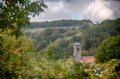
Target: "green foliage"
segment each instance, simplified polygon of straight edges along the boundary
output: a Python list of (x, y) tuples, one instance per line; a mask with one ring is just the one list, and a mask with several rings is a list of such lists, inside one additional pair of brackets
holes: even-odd
[[(81, 28), (85, 29), (91, 24), (92, 26), (93, 23), (89, 20), (59, 20), (57, 21), (53, 21), (47, 22), (49, 21), (43, 22), (34, 22), (29, 25), (28, 28), (30, 27), (31, 28), (39, 28), (44, 27), (42, 28), (49, 27), (65, 27), (78, 26), (83, 27)], [(84, 27), (85, 26), (87, 27)]]
[(81, 79), (79, 78), (86, 79), (114, 79), (118, 78), (119, 79), (119, 73), (116, 72), (115, 68), (119, 65), (120, 61), (116, 59), (114, 59), (110, 61), (107, 63), (100, 65), (102, 64), (96, 64), (95, 66), (91, 67), (90, 67), (87, 65), (79, 63), (74, 63), (72, 58), (56, 60), (47, 59), (43, 56), (41, 56), (38, 54), (28, 54), (28, 56), (30, 56), (29, 62), (28, 60), (26, 63), (27, 66), (24, 67), (27, 67), (21, 70), (21, 74), (18, 78), (22, 79), (26, 78), (27, 79), (35, 78), (40, 79)]
[(0, 48), (0, 76), (2, 79), (6, 78), (5, 79), (17, 78), (20, 74), (21, 69), (22, 70), (24, 66), (26, 61), (28, 61), (24, 58), (26, 58), (26, 54), (29, 52), (34, 52), (33, 45), (30, 40), (23, 36), (21, 36), (17, 41), (14, 35), (13, 37), (12, 37), (8, 35), (2, 35), (0, 42), (1, 47)]
[[(72, 55), (73, 48), (73, 44), (72, 47), (70, 44), (69, 46), (69, 41), (65, 39), (60, 39), (62, 38), (58, 39), (53, 43), (49, 44), (48, 47), (41, 52), (39, 53), (43, 53), (44, 50), (44, 53), (47, 53), (48, 58), (56, 60), (61, 59), (68, 57)], [(71, 49), (71, 50), (70, 51), (70, 49)]]
[[(111, 36), (117, 36), (117, 38), (120, 37), (119, 35), (119, 30), (116, 28), (119, 28), (119, 19), (115, 19), (117, 20), (108, 20), (104, 21), (101, 23), (93, 26), (89, 26), (86, 24), (84, 24), (81, 28), (59, 28), (61, 27), (55, 28), (44, 28), (44, 30), (40, 31), (36, 31), (34, 34), (32, 31), (31, 35), (29, 31), (29, 37), (33, 39), (34, 44), (36, 48), (39, 53), (33, 54), (27, 54), (26, 59), (30, 59), (24, 64), (26, 65), (25, 68), (20, 71), (21, 75), (20, 73), (19, 78), (26, 78), (49, 79), (115, 79), (120, 78), (119, 75), (120, 66), (119, 55), (119, 49), (120, 47), (116, 47), (120, 45), (119, 40), (116, 39), (116, 37), (109, 38), (108, 37)], [(105, 43), (107, 44), (103, 44), (104, 48), (107, 48), (101, 52), (105, 51), (110, 53), (106, 53), (108, 54), (102, 53), (104, 54), (99, 56), (103, 57), (99, 59), (105, 59), (105, 63), (101, 64), (96, 64), (93, 66), (92, 67), (81, 63), (74, 63), (72, 58), (67, 58), (73, 55), (73, 45), (75, 41), (80, 42), (84, 45), (82, 55), (94, 55), (96, 52), (97, 48), (105, 38), (108, 38), (109, 40), (110, 41)], [(111, 56), (109, 61), (107, 58), (112, 55), (112, 57), (115, 56), (114, 58), (118, 57), (118, 59), (112, 59), (111, 61)], [(115, 49), (115, 51), (112, 50)]]
[(95, 57), (96, 57), (96, 61), (99, 62), (103, 63), (109, 61), (111, 59), (120, 59), (120, 36), (115, 36), (117, 37), (111, 37), (103, 41), (99, 48), (98, 49), (98, 50)]
[[(21, 71), (26, 68), (26, 62), (28, 61), (29, 57), (29, 52), (34, 52), (34, 48), (30, 40), (23, 36), (20, 37), (20, 36), (22, 33), (21, 28), (27, 24), (29, 23), (29, 16), (33, 16), (33, 18), (36, 14), (39, 15), (39, 13), (43, 12), (43, 10), (46, 6), (43, 0), (36, 1), (26, 0), (4, 0), (0, 1), (0, 78), (3, 79), (16, 79), (20, 76), (18, 75), (22, 75)], [(19, 36), (19, 39), (17, 39), (15, 38)], [(13, 36), (10, 36), (11, 35)]]
[[(60, 57), (64, 57), (65, 54), (66, 57), (71, 55), (73, 51), (73, 42), (75, 42), (76, 40), (72, 40), (74, 36), (75, 38), (76, 36), (77, 42), (78, 41), (81, 41), (77, 38), (79, 38), (79, 36), (77, 36), (76, 35), (78, 31), (75, 29), (68, 28), (70, 29), (64, 28), (48, 28), (46, 29), (45, 29), (42, 31), (41, 32), (37, 31), (34, 33), (28, 34), (31, 36), (27, 36), (31, 38), (32, 38), (35, 46), (36, 50), (41, 52), (41, 51), (50, 47), (51, 47), (51, 44), (53, 48), (54, 46), (54, 51), (55, 49), (56, 53), (60, 53), (57, 55), (60, 56), (59, 54), (64, 55)], [(75, 35), (73, 36), (71, 37), (71, 35)]]
[(89, 79), (90, 78), (88, 73), (84, 71), (86, 70), (84, 69), (87, 69), (87, 66), (80, 63), (74, 63), (72, 76), (71, 77), (70, 79), (74, 79), (74, 78), (78, 79), (82, 78), (83, 79)]
[(80, 36), (72, 36), (70, 40), (70, 41), (75, 42), (80, 42), (81, 40)]
[(89, 79), (89, 77), (88, 73), (87, 73), (83, 70), (87, 67), (79, 63), (74, 63), (72, 59), (71, 58), (67, 59), (61, 59), (56, 61), (56, 60), (47, 59), (42, 56), (41, 57), (38, 53), (38, 55), (34, 55), (34, 56), (38, 56), (38, 58), (32, 59), (31, 60), (32, 63), (30, 64), (30, 68), (32, 68), (26, 71), (24, 71), (25, 78), (30, 78), (45, 79), (78, 79), (80, 78), (85, 79)]
[(84, 37), (83, 35), (82, 40), (84, 40), (84, 47), (87, 51), (88, 50), (92, 47), (98, 47), (102, 41), (102, 40), (107, 38), (109, 35), (107, 31), (107, 28), (103, 28), (99, 26), (94, 26), (92, 27), (91, 27), (87, 30), (84, 32)]
[[(88, 27), (82, 28), (85, 30), (81, 32), (80, 33), (80, 29), (72, 28), (48, 28), (43, 30), (39, 32), (35, 32), (34, 34), (29, 33), (29, 37), (33, 39), (34, 43), (35, 46), (40, 53), (32, 53), (30, 52), (34, 52), (33, 46), (30, 40), (23, 36), (22, 36), (15, 40), (15, 36), (10, 36), (6, 34), (1, 34), (0, 43), (0, 77), (4, 79), (35, 79), (33, 78), (42, 79), (112, 79), (119, 78), (119, 67), (120, 61), (116, 59), (111, 60), (101, 65), (101, 64), (96, 65), (92, 67), (89, 66), (81, 63), (74, 63), (73, 59), (68, 57), (73, 56), (73, 44), (75, 41), (80, 42), (82, 42), (84, 45), (86, 40), (89, 40), (86, 46), (88, 46), (88, 50), (84, 50), (83, 52), (84, 54), (82, 55), (94, 55), (97, 49), (96, 47), (100, 44), (102, 40), (106, 39), (112, 32), (112, 35), (116, 35), (116, 30), (107, 30), (107, 28), (103, 28), (96, 25), (96, 27)], [(119, 42), (115, 41), (116, 39), (117, 41), (116, 36), (112, 38), (109, 38), (109, 40), (113, 40), (114, 39), (114, 42), (108, 42), (103, 46), (107, 46), (108, 49), (116, 46), (116, 44), (119, 45)], [(84, 41), (82, 37), (82, 36), (85, 36)], [(111, 53), (112, 49), (109, 50), (111, 51), (107, 50)], [(107, 45), (112, 45), (112, 47), (108, 46)], [(120, 54), (116, 54), (115, 56), (116, 56)], [(118, 51), (119, 53), (119, 49), (118, 47)], [(84, 29), (89, 28), (86, 30)], [(120, 37), (119, 35), (117, 38)], [(115, 50), (117, 50), (116, 47)], [(117, 28), (119, 27), (118, 25)], [(93, 31), (96, 30), (95, 32)]]
[(6, 33), (11, 34), (17, 36), (21, 35), (22, 31), (21, 33), (21, 28), (24, 26), (29, 23), (29, 15), (35, 16), (37, 14), (38, 16), (40, 12), (42, 12), (44, 7), (46, 7), (46, 6), (43, 1), (43, 0), (38, 1), (24, 0), (4, 0), (0, 2), (0, 30), (2, 30), (0, 33)]
[(91, 76), (91, 79), (119, 79), (120, 78), (119, 73), (120, 75), (119, 70), (116, 70), (116, 66), (117, 68), (120, 64), (120, 60), (116, 59), (112, 59), (106, 63), (102, 64), (97, 64), (92, 67), (90, 72), (89, 72)]
[[(45, 27), (44, 29), (42, 28), (37, 28), (36, 32), (29, 32), (31, 31), (27, 32), (26, 30), (25, 34), (29, 37), (33, 39), (34, 44), (37, 51), (41, 51), (45, 49), (47, 49), (47, 47), (51, 44), (55, 44), (54, 48), (58, 50), (59, 51), (55, 52), (60, 54), (61, 53), (64, 53), (65, 58), (66, 57), (71, 56), (69, 55), (74, 55), (72, 54), (73, 52), (73, 47), (72, 49), (74, 42), (81, 42), (83, 46), (83, 51), (85, 51), (85, 54), (83, 52), (83, 55), (91, 55), (95, 55), (97, 48), (101, 43), (102, 41), (110, 36), (114, 36), (119, 35), (119, 17), (118, 19), (112, 20), (108, 20), (101, 22), (103, 23), (97, 24), (93, 24), (95, 25), (88, 23), (90, 22), (86, 23), (87, 21), (83, 22), (85, 21), (81, 21), (83, 20), (80, 21), (84, 23), (80, 26), (78, 27), (73, 27), (69, 28), (57, 26), (49, 28), (46, 29)], [(63, 39), (67, 39), (68, 43), (69, 44), (65, 46), (67, 47), (62, 46), (62, 45), (60, 46), (57, 40), (61, 38)], [(60, 21), (55, 21), (58, 22), (62, 22)], [(45, 21), (43, 24), (43, 26), (45, 22), (46, 23)], [(39, 30), (40, 29), (43, 29), (41, 30), (43, 31)], [(37, 27), (37, 25), (34, 26)], [(61, 54), (62, 56), (63, 54)]]
[(115, 28), (119, 28), (120, 26), (119, 27), (120, 19), (119, 17), (118, 19), (112, 20), (106, 20), (102, 22), (99, 24), (97, 24), (88, 28), (87, 30), (83, 31), (83, 35), (82, 40), (84, 44), (84, 48), (87, 50), (91, 49), (89, 48), (98, 47), (101, 43), (102, 41), (110, 36), (115, 36), (120, 34), (119, 30)]

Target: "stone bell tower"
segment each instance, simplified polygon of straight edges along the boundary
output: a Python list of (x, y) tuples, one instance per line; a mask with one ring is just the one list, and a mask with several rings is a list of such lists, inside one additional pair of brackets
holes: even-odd
[(75, 62), (81, 62), (81, 58), (82, 60), (81, 55), (81, 47), (82, 47), (80, 43), (75, 43), (74, 46), (74, 58)]

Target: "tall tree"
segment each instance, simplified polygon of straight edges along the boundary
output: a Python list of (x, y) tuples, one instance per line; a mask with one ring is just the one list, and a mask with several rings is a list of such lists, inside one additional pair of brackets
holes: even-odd
[[(0, 78), (3, 79), (17, 79), (20, 74), (20, 72), (18, 71), (22, 70), (23, 67), (21, 66), (24, 66), (24, 61), (26, 61), (25, 57), (27, 52), (32, 52), (32, 50), (31, 50), (33, 47), (30, 41), (26, 38), (20, 38), (16, 40), (15, 38), (21, 35), (22, 31), (21, 30), (22, 27), (29, 23), (30, 19), (29, 21), (30, 17), (28, 16), (33, 16), (38, 15), (45, 10), (43, 10), (46, 6), (43, 0), (2, 0), (2, 1), (0, 0)], [(12, 35), (14, 36), (9, 36)]]
[(95, 57), (96, 57), (96, 61), (98, 62), (102, 62), (101, 63), (107, 62), (112, 59), (120, 59), (120, 34), (119, 36), (113, 37), (111, 37), (103, 41), (101, 45), (99, 47)]
[(0, 29), (1, 29), (0, 33), (7, 33), (18, 36), (21, 34), (21, 28), (27, 24), (29, 23), (29, 22), (30, 17), (28, 16), (32, 16), (35, 17), (33, 16), (38, 15), (45, 10), (42, 10), (46, 7), (47, 7), (44, 3), (44, 1), (42, 0), (2, 0), (0, 3)]

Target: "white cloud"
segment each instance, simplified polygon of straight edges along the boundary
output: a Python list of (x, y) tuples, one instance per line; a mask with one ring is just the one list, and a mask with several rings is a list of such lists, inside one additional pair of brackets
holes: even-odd
[(0, 0), (0, 4), (2, 1), (3, 0)]
[[(34, 17), (36, 18), (32, 18), (32, 21), (43, 21), (50, 20), (48, 21), (52, 20), (67, 19), (83, 19), (83, 11), (87, 4), (93, 0), (87, 0), (87, 2), (85, 1), (83, 0), (53, 0), (49, 1), (51, 0), (46, 0), (46, 3), (48, 7), (49, 8), (44, 10), (46, 11), (40, 14), (41, 15)], [(85, 2), (87, 3), (85, 4), (84, 5)]]
[(49, 21), (53, 20), (66, 19), (89, 19), (93, 21), (94, 22), (100, 21), (98, 22), (100, 22), (106, 19), (112, 19), (120, 17), (120, 1), (114, 0), (45, 0), (46, 5), (47, 3), (48, 9), (45, 9), (45, 12), (41, 13), (38, 17), (37, 15), (36, 17), (31, 19), (31, 21), (45, 21), (49, 20)]
[(113, 9), (113, 17), (114, 15), (113, 19), (116, 18), (120, 17), (120, 0), (114, 0), (116, 1), (111, 0), (110, 2), (109, 0), (109, 7), (112, 11)]
[(51, 2), (49, 1), (46, 3), (48, 7), (48, 9), (45, 9), (45, 12), (41, 13), (40, 16), (36, 16), (35, 18), (32, 18), (32, 21), (43, 21), (50, 20), (48, 21), (53, 20), (57, 20), (65, 18), (68, 19), (68, 18), (72, 18), (70, 13), (69, 13), (65, 11), (63, 1), (57, 2)]
[(110, 4), (109, 3), (105, 1), (101, 0), (96, 0), (90, 4), (86, 9), (85, 12), (85, 16), (86, 14), (87, 18), (91, 19), (93, 22), (100, 21), (107, 19), (112, 19), (113, 17), (113, 10), (112, 10), (108, 7), (106, 6)]

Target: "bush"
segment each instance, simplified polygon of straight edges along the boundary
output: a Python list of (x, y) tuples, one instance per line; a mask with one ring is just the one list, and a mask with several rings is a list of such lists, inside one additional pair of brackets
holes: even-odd
[(120, 59), (120, 34), (119, 36), (113, 37), (111, 37), (103, 41), (101, 45), (99, 47), (95, 57), (97, 62), (99, 62), (103, 63), (108, 61), (112, 59)]

